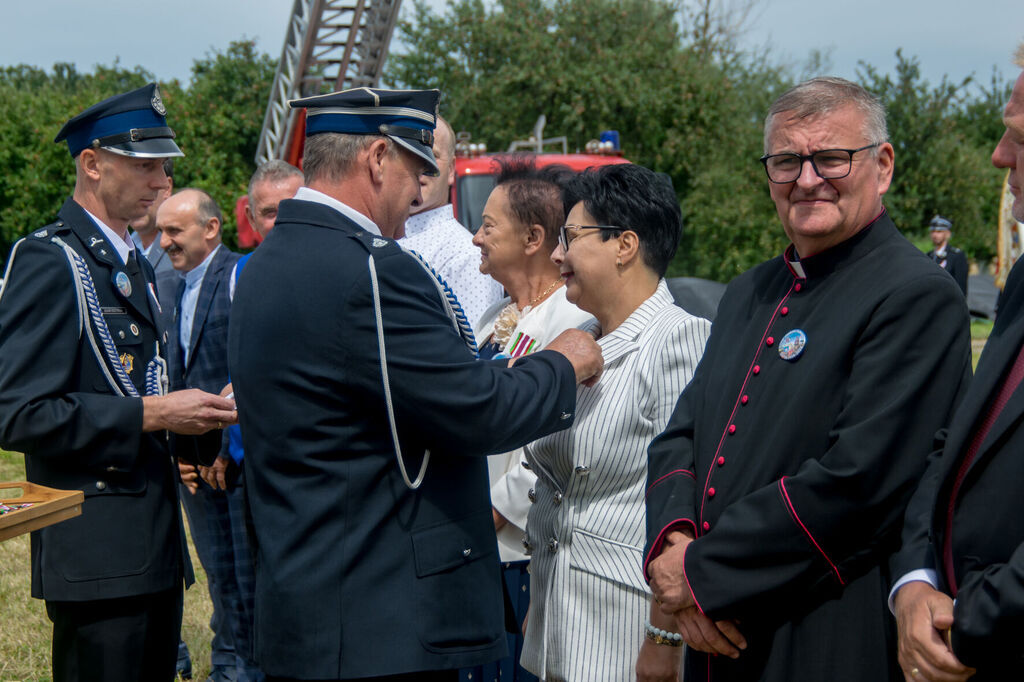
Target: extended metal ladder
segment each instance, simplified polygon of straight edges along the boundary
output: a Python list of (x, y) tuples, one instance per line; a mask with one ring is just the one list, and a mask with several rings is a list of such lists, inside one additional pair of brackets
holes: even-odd
[(297, 133), (301, 133), (298, 112), (288, 106), (288, 100), (353, 87), (373, 87), (378, 84), (402, 0), (295, 0), (284, 43), (282, 54), (272, 86), (256, 156), (257, 164), (273, 159), (283, 159), (296, 164), (301, 140), (296, 140)]

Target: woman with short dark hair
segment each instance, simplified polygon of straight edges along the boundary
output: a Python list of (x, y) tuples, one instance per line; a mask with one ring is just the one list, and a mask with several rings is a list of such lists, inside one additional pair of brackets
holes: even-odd
[(604, 356), (605, 369), (596, 387), (579, 387), (574, 426), (525, 446), (527, 460), (538, 478), (527, 523), (532, 594), (522, 664), (543, 679), (587, 682), (678, 679), (682, 648), (671, 618), (650, 607), (650, 595), (644, 576), (646, 450), (652, 439), (663, 430), (680, 393), (693, 375), (711, 325), (676, 306), (663, 278), (682, 235), (680, 209), (669, 178), (637, 165), (611, 165), (585, 171), (570, 184), (570, 192), (576, 199), (552, 256), (565, 282), (567, 299), (596, 317), (595, 331)]

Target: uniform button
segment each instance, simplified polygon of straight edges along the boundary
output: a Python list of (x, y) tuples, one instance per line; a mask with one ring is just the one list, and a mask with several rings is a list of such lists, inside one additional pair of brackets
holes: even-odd
[(753, 368), (752, 373), (757, 376), (760, 372), (760, 366), (756, 364)]
[(118, 332), (119, 336), (119, 338), (123, 340), (124, 338), (125, 340), (126, 336), (123, 330), (122, 330)]
[(715, 488), (711, 487), (710, 489), (709, 487), (707, 494), (709, 498), (713, 498), (715, 496), (716, 492)]
[(706, 521), (705, 521), (702, 526), (705, 532), (710, 530), (710, 523)]
[(561, 504), (561, 503), (563, 499), (563, 495), (561, 491), (556, 491), (553, 496), (554, 502), (557, 505)]
[(530, 488), (527, 495), (530, 502), (532, 503), (536, 501), (536, 494), (534, 489)]
[(102, 481), (97, 481), (95, 484), (95, 488), (100, 491), (105, 490), (107, 486), (106, 482), (101, 480)]
[(783, 307), (780, 312), (782, 316), (784, 316), (788, 315), (789, 310), (788, 307)]
[(729, 434), (734, 434), (736, 431), (736, 426), (733, 424), (728, 427), (728, 430)]
[(581, 476), (585, 476), (589, 474), (590, 470), (589, 466), (583, 466), (581, 465), (574, 468), (577, 475)]
[(774, 338), (770, 336), (766, 338), (766, 345), (771, 347), (774, 343)]
[(801, 291), (802, 287), (802, 284), (798, 282), (798, 283), (795, 284), (794, 289), (797, 292)]
[(749, 401), (749, 396), (744, 394), (741, 398), (741, 403), (742, 405), (746, 405)]
[(567, 412), (563, 412), (560, 416), (560, 420), (567, 420), (571, 418), (572, 414)]
[(724, 456), (719, 456), (717, 462), (717, 463), (719, 467), (724, 466), (725, 460)]
[(468, 557), (472, 554), (472, 549), (470, 548), (465, 548), (462, 552), (462, 553), (464, 557)]
[(549, 551), (553, 553), (557, 552), (559, 543), (556, 538), (551, 538), (548, 543), (548, 547)]

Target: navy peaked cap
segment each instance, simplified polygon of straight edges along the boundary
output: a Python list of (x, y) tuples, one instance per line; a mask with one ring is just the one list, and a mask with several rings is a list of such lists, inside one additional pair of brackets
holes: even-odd
[(306, 136), (324, 133), (383, 135), (424, 160), (436, 176), (440, 172), (432, 150), (437, 108), (440, 95), (439, 90), (386, 90), (363, 87), (290, 101), (290, 107), (306, 109)]
[(66, 141), (73, 158), (86, 148), (102, 148), (124, 156), (148, 158), (180, 157), (184, 155), (173, 140), (176, 134), (166, 124), (166, 112), (157, 83), (150, 83), (140, 88), (108, 98), (92, 106), (66, 122), (53, 142)]
[(930, 221), (930, 227), (931, 231), (947, 230), (951, 230), (952, 226), (952, 222), (948, 219), (940, 215), (936, 214)]

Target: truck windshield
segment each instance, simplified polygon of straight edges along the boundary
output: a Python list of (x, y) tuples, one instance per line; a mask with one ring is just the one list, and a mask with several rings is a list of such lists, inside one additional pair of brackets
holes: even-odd
[(457, 190), (458, 204), (457, 208), (458, 220), (471, 232), (475, 234), (482, 222), (482, 212), (491, 191), (496, 183), (493, 175), (467, 175), (457, 179), (458, 185)]

